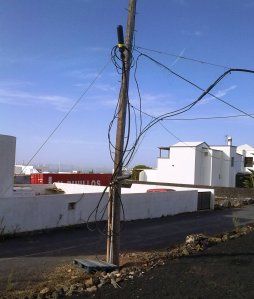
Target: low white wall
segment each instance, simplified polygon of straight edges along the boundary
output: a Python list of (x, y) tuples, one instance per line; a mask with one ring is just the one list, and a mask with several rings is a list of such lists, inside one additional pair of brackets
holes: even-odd
[(73, 184), (65, 183), (54, 183), (54, 185), (58, 188), (62, 189), (66, 194), (72, 194), (89, 193), (93, 193), (104, 192), (102, 191), (106, 188), (104, 186), (90, 185)]
[(124, 188), (122, 189), (122, 193), (144, 193), (148, 191), (146, 190), (153, 189), (172, 189), (176, 191), (188, 191), (195, 190), (199, 192), (211, 192), (211, 196), (210, 209), (214, 209), (215, 197), (215, 190), (211, 188), (203, 189), (205, 188), (189, 187), (169, 186), (162, 185), (140, 184), (132, 184), (131, 188)]
[(166, 192), (160, 193), (159, 192), (128, 194), (123, 194), (122, 199), (123, 204), (125, 212), (125, 219), (130, 220), (152, 218), (157, 218), (163, 216), (171, 215), (175, 215), (180, 213), (191, 212), (197, 211), (197, 202), (198, 192), (194, 190), (192, 191)]
[[(21, 232), (30, 231), (78, 224), (82, 223), (86, 221), (90, 213), (94, 208), (99, 199), (100, 194), (93, 193), (86, 197), (81, 194), (69, 195), (48, 195), (25, 197), (0, 198), (0, 219), (1, 231), (4, 227), (4, 233)], [(69, 211), (68, 206), (72, 202), (77, 202), (75, 209)], [(104, 200), (104, 204), (106, 204), (106, 197)]]
[[(97, 204), (102, 193), (89, 193), (91, 194), (53, 195), (48, 195), (25, 197), (0, 198), (0, 229), (4, 234), (9, 233), (31, 231), (58, 227), (85, 223), (88, 217)], [(197, 210), (197, 191), (181, 191), (177, 192), (154, 193), (132, 194), (123, 194), (122, 199), (125, 210), (125, 220), (133, 220), (138, 219), (153, 218), (187, 212), (192, 212)], [(105, 206), (109, 197), (106, 193), (101, 203), (101, 207)], [(68, 209), (70, 203), (76, 203), (74, 209)], [(94, 217), (91, 217), (90, 221), (94, 221)], [(106, 219), (107, 213), (106, 214), (103, 219)]]
[(46, 190), (49, 189), (51, 189), (55, 187), (57, 187), (53, 184), (15, 184), (14, 189), (13, 195), (16, 197), (20, 197), (20, 196), (24, 197), (25, 196), (42, 195), (51, 194), (53, 194)]

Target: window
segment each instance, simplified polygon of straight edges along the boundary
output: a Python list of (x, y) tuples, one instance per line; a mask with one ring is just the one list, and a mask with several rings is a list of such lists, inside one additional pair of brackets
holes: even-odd
[(68, 203), (68, 210), (74, 210), (76, 205), (76, 202), (72, 202)]
[(231, 167), (234, 167), (234, 157), (231, 157)]
[(163, 158), (169, 158), (170, 156), (170, 152), (169, 148), (166, 148), (162, 147), (158, 149), (160, 150), (160, 156), (158, 157)]
[(253, 157), (245, 157), (244, 163), (244, 167), (253, 167)]

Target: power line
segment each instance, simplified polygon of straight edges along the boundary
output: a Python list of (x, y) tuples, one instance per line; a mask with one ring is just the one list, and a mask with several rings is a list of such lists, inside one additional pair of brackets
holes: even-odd
[(188, 109), (183, 111), (185, 112), (189, 110), (200, 101), (208, 94), (218, 100), (229, 106), (234, 109), (254, 119), (254, 116), (235, 106), (215, 95), (210, 92), (222, 79), (233, 72), (241, 72), (250, 73), (254, 74), (254, 70), (244, 69), (229, 69), (226, 71), (217, 79), (206, 89), (201, 88), (200, 86), (172, 70), (168, 67), (167, 66), (148, 55), (137, 50), (136, 50), (139, 54), (140, 52), (138, 59), (143, 56), (147, 58), (156, 64), (165, 69), (177, 77), (193, 86), (198, 89), (204, 92), (202, 94), (195, 102), (191, 103), (189, 108), (187, 108), (188, 106), (184, 106)]
[[(174, 118), (168, 119), (166, 120), (179, 121), (190, 121), (207, 120), (214, 120), (223, 119), (238, 118), (243, 117), (247, 117), (250, 115), (240, 114), (239, 115), (235, 115), (221, 116), (202, 117), (190, 118)], [(249, 114), (252, 116), (254, 116), (254, 114)]]
[[(46, 138), (26, 164), (19, 174), (22, 174), (31, 162), (38, 154), (47, 143), (54, 134), (59, 128), (65, 120), (70, 114), (78, 104), (92, 87), (96, 82), (110, 63), (110, 60), (109, 60), (98, 73), (88, 86), (84, 91), (79, 97), (65, 114), (57, 125), (50, 133), (47, 138)], [(6, 189), (4, 193), (12, 186), (10, 184), (7, 189)]]
[(193, 58), (180, 55), (174, 54), (167, 52), (151, 49), (139, 46), (136, 46), (136, 49), (140, 49), (156, 53), (173, 57), (184, 60), (186, 60), (199, 63), (202, 64), (204, 64), (212, 66), (226, 69), (230, 69), (231, 67), (219, 64), (217, 64), (202, 60), (200, 60)]
[(59, 128), (65, 120), (70, 114), (78, 104), (83, 98), (86, 94), (96, 82), (102, 74), (109, 64), (110, 62), (109, 60), (98, 73), (81, 95), (79, 97), (70, 108), (63, 117), (53, 130), (52, 130), (48, 136), (30, 159), (20, 174), (22, 174), (22, 173), (25, 169), (38, 154), (50, 139)]
[[(187, 146), (189, 145), (181, 139), (174, 133), (167, 128), (162, 122), (163, 120), (161, 120), (160, 119), (159, 123), (164, 129), (166, 131), (172, 136), (180, 142)], [(221, 157), (217, 157), (213, 155), (208, 152), (208, 155), (213, 158), (221, 160), (221, 159), (227, 162), (228, 162), (232, 161), (229, 159), (225, 159)], [(143, 111), (141, 113), (154, 119), (156, 118), (156, 117), (150, 114)], [(202, 153), (204, 153), (204, 152), (200, 150), (197, 147), (196, 150)], [(133, 106), (132, 107), (133, 109), (137, 110), (139, 109)], [(214, 150), (211, 148), (207, 148), (212, 150)], [(164, 118), (164, 122), (165, 120)]]
[[(246, 117), (250, 115), (240, 114), (239, 114), (237, 115), (219, 116), (204, 117), (182, 118), (173, 118), (163, 119), (166, 121), (190, 121), (207, 120), (211, 120), (226, 119), (235, 118)], [(132, 105), (131, 106), (132, 108), (140, 112), (140, 109)], [(146, 112), (142, 110), (141, 112), (145, 115), (149, 116)], [(253, 116), (254, 116), (254, 114), (249, 114)]]

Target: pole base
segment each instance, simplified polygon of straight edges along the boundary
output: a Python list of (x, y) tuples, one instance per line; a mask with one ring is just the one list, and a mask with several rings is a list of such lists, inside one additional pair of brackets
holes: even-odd
[(78, 266), (78, 267), (83, 269), (86, 273), (94, 273), (98, 271), (104, 272), (103, 271), (107, 272), (111, 272), (119, 268), (119, 267), (113, 264), (101, 261), (90, 260), (86, 259), (76, 259), (73, 261), (74, 265)]

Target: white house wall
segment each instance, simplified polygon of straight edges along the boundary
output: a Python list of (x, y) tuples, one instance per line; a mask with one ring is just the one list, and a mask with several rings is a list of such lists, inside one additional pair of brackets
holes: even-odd
[(205, 155), (205, 152), (209, 150), (207, 149), (202, 148), (202, 146), (198, 146), (196, 149), (196, 153), (195, 168), (194, 172), (195, 174), (195, 179), (194, 184), (199, 185), (210, 185), (211, 177), (211, 157), (208, 153), (208, 155)]
[(251, 171), (249, 170), (254, 170), (254, 164), (250, 167), (245, 167), (244, 165), (244, 161), (245, 157), (252, 157), (254, 161), (254, 148), (251, 146), (247, 144), (243, 144), (245, 145), (238, 146), (237, 149), (237, 153), (241, 155), (243, 155), (243, 163), (241, 171), (244, 172), (248, 173)]
[[(252, 157), (254, 160), (254, 150), (247, 150), (244, 155), (246, 157)], [(243, 167), (243, 171), (249, 173), (250, 171), (250, 169), (254, 171), (254, 165), (251, 167)]]
[[(169, 158), (158, 158), (157, 163), (157, 168), (155, 169), (141, 171), (139, 179), (142, 181), (159, 182), (164, 182), (180, 184), (186, 184), (203, 185), (214, 186), (235, 187), (235, 182), (236, 174), (242, 170), (243, 162), (242, 156), (236, 152), (236, 147), (227, 145), (223, 146), (209, 146), (204, 142), (196, 145), (184, 146), (179, 145), (171, 146), (169, 152)], [(234, 158), (234, 164), (231, 166), (231, 159)]]
[(15, 158), (16, 142), (16, 138), (12, 136), (2, 135), (0, 135), (0, 196), (3, 197), (7, 197), (12, 195), (13, 191), (13, 183), (14, 177), (13, 179), (14, 170)]
[(211, 172), (211, 181), (210, 185), (213, 186), (223, 186), (222, 174), (222, 170), (224, 166), (222, 162), (222, 158), (223, 154), (221, 151), (211, 150), (210, 151), (211, 156), (212, 154), (211, 161), (212, 159)]
[[(252, 157), (254, 160), (254, 150), (248, 150), (250, 151), (246, 151), (245, 156), (246, 157)], [(254, 171), (254, 165), (251, 167), (243, 167), (244, 171), (244, 172), (248, 172), (249, 174), (250, 170), (250, 169)]]
[[(237, 154), (235, 146), (211, 146), (212, 149), (217, 149), (215, 150), (221, 151), (220, 170), (220, 184), (216, 185), (217, 186), (231, 187), (235, 187), (235, 183), (236, 173), (241, 172), (242, 166), (242, 158), (241, 156)], [(213, 172), (213, 176), (216, 176), (217, 172), (216, 173), (215, 169), (219, 170), (219, 168), (218, 164), (214, 160), (214, 164), (215, 168)], [(232, 167), (231, 164), (231, 158), (234, 158), (234, 164)], [(216, 154), (214, 150), (215, 156)], [(216, 179), (214, 179), (215, 181), (216, 183)]]
[(140, 180), (148, 181), (153, 182), (162, 182), (194, 184), (195, 178), (195, 148), (177, 147), (172, 147), (170, 150), (170, 158), (158, 158), (157, 163), (157, 169), (151, 170), (145, 170), (140, 173)]
[(169, 170), (170, 176), (169, 174), (170, 180), (167, 181), (171, 183), (193, 184), (195, 183), (195, 148), (189, 147), (190, 148), (182, 147), (172, 147), (170, 150), (170, 160), (171, 160), (169, 164), (170, 166)]

